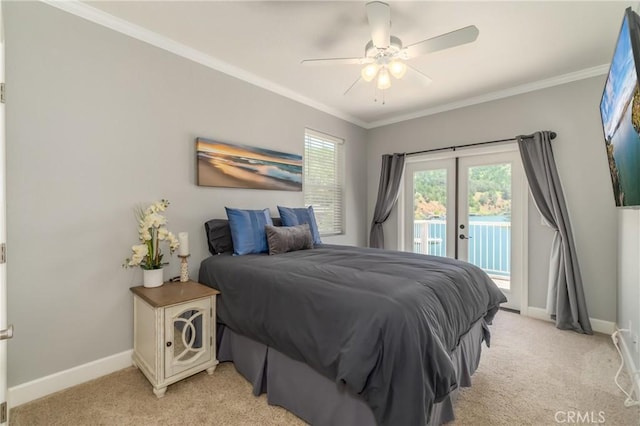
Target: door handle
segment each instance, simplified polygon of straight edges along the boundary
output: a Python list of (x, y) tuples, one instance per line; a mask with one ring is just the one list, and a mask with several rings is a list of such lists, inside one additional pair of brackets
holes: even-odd
[(467, 236), (463, 234), (460, 234), (459, 237), (459, 239), (463, 240), (465, 239), (469, 239), (473, 238), (471, 236)]
[(13, 336), (13, 325), (9, 325), (8, 329), (0, 330), (0, 340), (2, 340), (11, 339)]

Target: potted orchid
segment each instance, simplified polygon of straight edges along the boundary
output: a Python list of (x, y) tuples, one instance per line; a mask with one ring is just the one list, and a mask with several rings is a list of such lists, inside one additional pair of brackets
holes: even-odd
[(141, 206), (136, 210), (136, 214), (138, 221), (138, 231), (141, 244), (133, 245), (131, 258), (127, 258), (122, 266), (127, 267), (140, 266), (143, 270), (143, 285), (146, 287), (156, 287), (162, 285), (164, 281), (163, 276), (163, 266), (168, 263), (163, 263), (163, 254), (159, 246), (164, 242), (168, 243), (170, 255), (179, 247), (179, 243), (175, 236), (166, 229), (167, 220), (161, 213), (165, 211), (169, 204), (169, 201), (163, 199), (152, 204), (144, 210)]

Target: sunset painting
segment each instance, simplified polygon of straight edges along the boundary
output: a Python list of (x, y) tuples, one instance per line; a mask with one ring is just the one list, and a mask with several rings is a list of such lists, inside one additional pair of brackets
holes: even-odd
[(205, 186), (297, 191), (302, 191), (302, 156), (242, 145), (219, 142), (202, 138), (196, 138), (198, 186)]

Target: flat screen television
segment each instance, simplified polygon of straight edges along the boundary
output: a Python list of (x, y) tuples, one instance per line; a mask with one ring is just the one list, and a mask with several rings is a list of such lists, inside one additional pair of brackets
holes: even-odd
[(640, 17), (628, 7), (625, 12), (615, 48), (600, 105), (600, 109), (606, 149), (616, 206), (640, 208), (640, 93), (638, 83), (638, 72), (640, 61)]

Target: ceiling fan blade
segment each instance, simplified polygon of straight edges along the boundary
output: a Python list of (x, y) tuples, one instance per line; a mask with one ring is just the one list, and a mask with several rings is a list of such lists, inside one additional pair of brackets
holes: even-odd
[(407, 65), (407, 67), (415, 72), (422, 77), (424, 81), (427, 85), (432, 83), (433, 80), (427, 75), (415, 68), (409, 65)]
[(469, 43), (474, 41), (478, 38), (479, 30), (473, 25), (463, 28), (428, 39), (408, 46), (404, 49), (406, 53), (407, 59), (434, 52)]
[(302, 60), (300, 64), (307, 65), (339, 65), (343, 64), (350, 65), (360, 65), (369, 63), (374, 61), (372, 58), (367, 58), (359, 57), (357, 58), (337, 58), (315, 59), (310, 59)]
[(349, 87), (343, 94), (343, 96), (347, 94), (362, 78), (359, 76)]
[(371, 33), (371, 39), (375, 47), (379, 49), (384, 49), (390, 46), (390, 28), (391, 24), (390, 17), (390, 9), (388, 4), (380, 1), (373, 1), (366, 4), (367, 17)]

